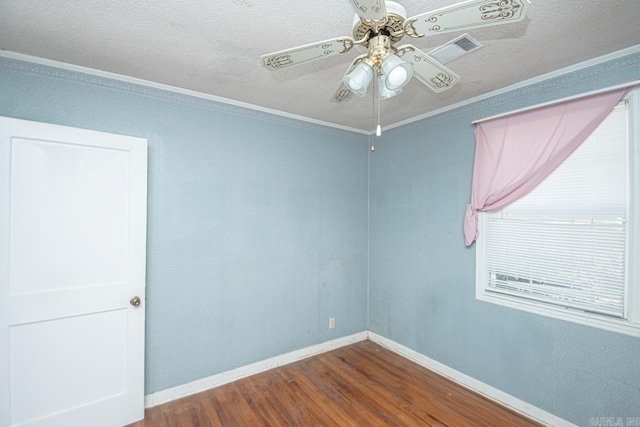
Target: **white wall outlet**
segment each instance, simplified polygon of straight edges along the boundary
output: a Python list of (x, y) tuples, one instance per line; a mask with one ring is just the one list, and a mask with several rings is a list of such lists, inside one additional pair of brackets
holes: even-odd
[(329, 320), (329, 328), (331, 329), (335, 328), (335, 319), (334, 317), (330, 317)]

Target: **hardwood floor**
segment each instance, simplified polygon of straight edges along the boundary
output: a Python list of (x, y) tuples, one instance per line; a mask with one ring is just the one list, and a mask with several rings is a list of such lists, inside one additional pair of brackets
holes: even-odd
[(154, 427), (177, 426), (191, 427), (220, 426), (462, 426), (538, 426), (538, 424), (434, 373), (370, 341), (363, 341), (358, 343), (245, 378), (229, 384), (146, 410), (145, 419), (131, 427)]

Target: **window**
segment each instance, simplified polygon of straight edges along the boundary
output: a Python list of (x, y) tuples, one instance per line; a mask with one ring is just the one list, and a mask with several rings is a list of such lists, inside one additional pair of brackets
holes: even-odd
[(476, 295), (477, 299), (640, 337), (640, 287), (638, 269), (640, 258), (639, 242), (640, 206), (639, 187), (640, 159), (639, 154), (640, 90), (635, 90), (619, 105), (575, 152), (534, 190), (516, 202), (498, 212), (479, 212), (479, 237), (477, 243), (477, 264)]

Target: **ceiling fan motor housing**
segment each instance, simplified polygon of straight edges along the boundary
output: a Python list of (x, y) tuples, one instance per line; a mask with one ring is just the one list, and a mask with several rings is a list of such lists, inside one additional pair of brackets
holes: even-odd
[(385, 56), (390, 54), (391, 41), (389, 36), (381, 34), (370, 38), (369, 41), (369, 57), (375, 64), (378, 68)]
[[(388, 21), (379, 28), (388, 34), (395, 32), (401, 32), (403, 28), (403, 24), (407, 17), (406, 9), (401, 5), (392, 1), (386, 1), (385, 4), (387, 12), (386, 20)], [(373, 33), (373, 35), (377, 35), (378, 32), (374, 31), (376, 21), (367, 21), (362, 19), (355, 13), (353, 23), (353, 33), (355, 40), (360, 40)], [(391, 43), (394, 43), (400, 40), (403, 36), (397, 37), (390, 35)], [(368, 40), (364, 45), (368, 47)]]

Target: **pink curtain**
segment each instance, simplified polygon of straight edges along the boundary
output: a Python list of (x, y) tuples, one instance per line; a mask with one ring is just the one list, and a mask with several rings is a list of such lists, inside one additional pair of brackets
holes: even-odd
[(477, 211), (494, 211), (502, 209), (530, 192), (554, 170), (592, 133), (630, 89), (624, 89), (600, 94), (503, 117), (478, 124), (475, 129), (476, 145), (472, 187), (472, 199), (466, 210), (464, 228), (466, 245), (470, 246), (476, 239), (478, 235)]

